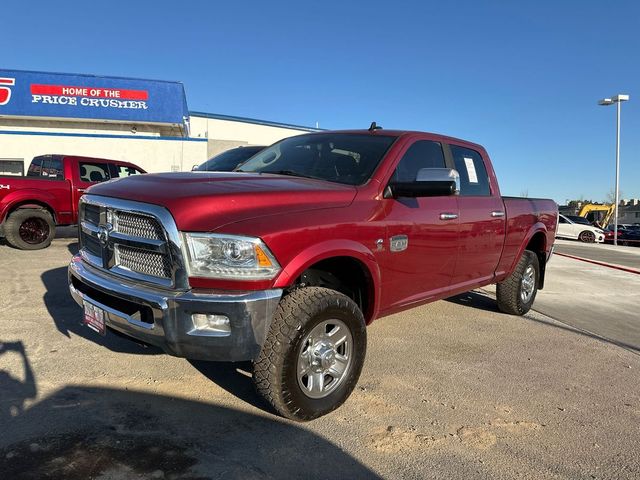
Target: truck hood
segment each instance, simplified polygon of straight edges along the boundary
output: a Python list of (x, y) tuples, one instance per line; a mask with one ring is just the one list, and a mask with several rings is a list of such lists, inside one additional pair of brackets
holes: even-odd
[(173, 216), (180, 231), (213, 231), (227, 224), (264, 216), (347, 206), (355, 199), (356, 187), (311, 179), (270, 174), (261, 174), (234, 172), (192, 172), (138, 175), (114, 180), (93, 186), (87, 193), (154, 204), (167, 208)]

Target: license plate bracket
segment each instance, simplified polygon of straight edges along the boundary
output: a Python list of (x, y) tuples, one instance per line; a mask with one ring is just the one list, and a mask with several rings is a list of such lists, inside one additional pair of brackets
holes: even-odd
[(106, 312), (102, 309), (86, 301), (83, 301), (84, 315), (83, 324), (87, 326), (101, 335), (104, 336), (106, 335), (106, 327), (105, 320)]

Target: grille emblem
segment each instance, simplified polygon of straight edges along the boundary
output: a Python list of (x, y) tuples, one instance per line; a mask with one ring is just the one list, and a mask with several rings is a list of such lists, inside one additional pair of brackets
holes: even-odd
[(107, 224), (101, 225), (98, 228), (97, 238), (103, 248), (104, 247), (106, 246), (108, 242), (110, 233), (113, 229), (113, 228), (112, 224), (108, 223)]

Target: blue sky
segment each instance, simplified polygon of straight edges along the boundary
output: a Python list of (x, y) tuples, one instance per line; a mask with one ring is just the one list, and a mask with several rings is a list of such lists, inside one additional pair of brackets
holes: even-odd
[(622, 106), (621, 190), (626, 198), (640, 195), (640, 2), (554, 1), (520, 2), (503, 1), (397, 2), (360, 1), (284, 2), (210, 2), (120, 1), (105, 2), (12, 2), (3, 6), (3, 37), (0, 52), (4, 68), (180, 80), (185, 84), (190, 109), (299, 124), (329, 128), (367, 127), (372, 119), (387, 128), (427, 130), (483, 143), (492, 157), (505, 195), (545, 196), (563, 202), (570, 197), (603, 200), (614, 184), (615, 107), (597, 107), (597, 99), (617, 93), (629, 93), (632, 99)]

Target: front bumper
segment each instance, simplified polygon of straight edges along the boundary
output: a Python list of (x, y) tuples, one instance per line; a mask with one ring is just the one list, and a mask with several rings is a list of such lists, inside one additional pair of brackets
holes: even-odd
[[(105, 311), (105, 322), (107, 326), (137, 340), (160, 347), (169, 354), (190, 359), (220, 361), (241, 361), (254, 359), (258, 354), (264, 342), (276, 308), (282, 295), (282, 290), (278, 289), (243, 292), (176, 291), (152, 287), (106, 273), (89, 265), (76, 254), (68, 267), (69, 290), (75, 301), (81, 306), (85, 301)], [(193, 313), (224, 315), (229, 318), (231, 333), (227, 336), (211, 336), (189, 333), (193, 328), (191, 317)]]

